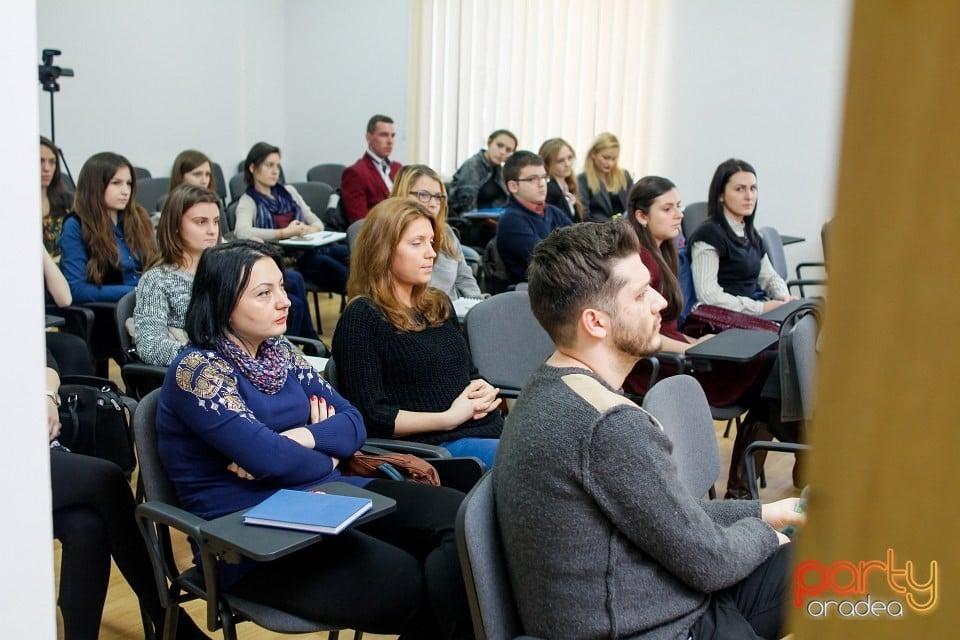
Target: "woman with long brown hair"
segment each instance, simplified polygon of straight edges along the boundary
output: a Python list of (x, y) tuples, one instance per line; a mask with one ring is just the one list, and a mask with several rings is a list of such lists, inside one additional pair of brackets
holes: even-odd
[(375, 437), (402, 438), (443, 446), (456, 455), (477, 456), (490, 468), (504, 423), (498, 409), (498, 390), (479, 377), (449, 300), (443, 292), (429, 286), (438, 246), (436, 221), (422, 205), (407, 198), (394, 198), (381, 202), (370, 211), (352, 249), (348, 296), (352, 299), (340, 319), (333, 338), (333, 355), (338, 365), (340, 391), (362, 412), (368, 432)]
[(560, 137), (547, 139), (541, 146), (538, 152), (544, 162), (544, 166), (549, 177), (546, 202), (559, 208), (570, 216), (572, 221), (577, 222), (583, 220), (583, 207), (579, 199), (579, 191), (573, 167), (576, 156), (571, 145)]
[(63, 270), (71, 289), (74, 302), (117, 301), (136, 286), (144, 265), (150, 264), (158, 254), (149, 214), (136, 201), (136, 177), (132, 164), (123, 156), (109, 152), (101, 152), (90, 157), (80, 171), (72, 214), (65, 219), (60, 240)]

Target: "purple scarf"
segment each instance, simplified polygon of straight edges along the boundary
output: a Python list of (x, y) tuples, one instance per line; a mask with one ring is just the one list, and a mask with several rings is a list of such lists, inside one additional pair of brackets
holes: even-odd
[(301, 209), (287, 189), (282, 185), (275, 185), (271, 190), (272, 198), (261, 193), (252, 187), (248, 187), (245, 193), (253, 199), (256, 204), (257, 211), (253, 226), (260, 228), (272, 229), (276, 228), (272, 216), (294, 213), (294, 219), (303, 221), (303, 214)]
[(258, 349), (256, 358), (252, 358), (242, 348), (225, 336), (219, 336), (212, 341), (215, 350), (232, 362), (236, 367), (257, 389), (266, 394), (273, 395), (280, 391), (284, 386), (291, 363), (279, 345), (281, 338), (274, 337), (264, 340)]

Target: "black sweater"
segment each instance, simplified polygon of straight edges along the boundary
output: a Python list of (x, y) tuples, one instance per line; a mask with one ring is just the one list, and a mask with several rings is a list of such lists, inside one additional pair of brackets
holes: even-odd
[[(446, 410), (472, 379), (481, 377), (473, 364), (466, 342), (454, 314), (439, 327), (407, 332), (399, 332), (373, 302), (366, 298), (358, 298), (349, 304), (338, 322), (333, 339), (333, 356), (337, 364), (339, 391), (361, 411), (370, 437), (393, 438), (396, 417), (400, 410), (423, 412), (441, 412)], [(410, 436), (405, 439), (432, 444), (468, 437), (499, 438), (504, 420), (496, 410), (479, 420), (470, 420), (451, 431), (422, 433)]]
[(725, 223), (719, 223), (713, 219), (707, 219), (694, 232), (688, 240), (688, 245), (692, 247), (697, 242), (704, 242), (715, 248), (719, 256), (719, 265), (717, 279), (724, 291), (732, 295), (753, 298), (757, 292), (761, 261), (765, 253), (761, 243), (753, 243), (747, 238), (737, 238), (729, 229)]

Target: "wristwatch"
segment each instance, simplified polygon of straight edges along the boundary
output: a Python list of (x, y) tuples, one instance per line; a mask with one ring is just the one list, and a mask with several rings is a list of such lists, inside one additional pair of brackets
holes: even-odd
[(51, 390), (46, 390), (46, 396), (51, 399), (54, 403), (57, 408), (61, 407), (61, 398), (58, 392)]

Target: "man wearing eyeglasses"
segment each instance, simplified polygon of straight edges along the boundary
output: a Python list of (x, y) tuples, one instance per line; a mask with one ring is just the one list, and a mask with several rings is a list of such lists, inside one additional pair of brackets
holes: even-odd
[(510, 196), (506, 209), (498, 224), (496, 242), (497, 250), (509, 274), (511, 283), (527, 282), (526, 272), (534, 247), (555, 229), (572, 224), (570, 219), (561, 209), (546, 203), (548, 176), (542, 158), (537, 154), (530, 151), (518, 151), (508, 158), (503, 168), (503, 174)]

